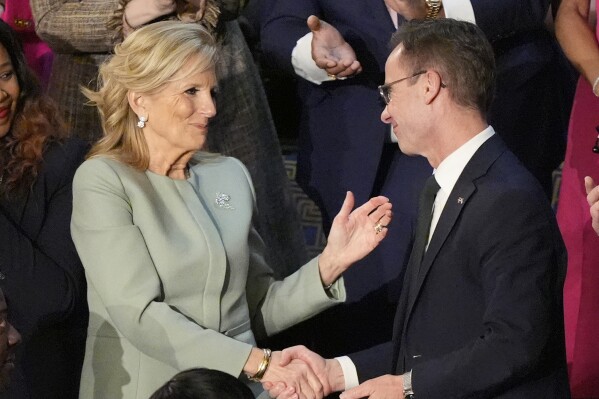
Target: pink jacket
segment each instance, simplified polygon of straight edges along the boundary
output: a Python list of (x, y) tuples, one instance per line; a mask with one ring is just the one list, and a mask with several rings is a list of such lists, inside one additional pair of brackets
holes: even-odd
[(23, 44), (23, 48), (28, 64), (32, 68), (39, 78), (44, 88), (47, 86), (52, 66), (53, 55), (48, 45), (44, 42), (35, 34), (34, 23), (30, 6), (29, 1), (17, 0), (5, 0), (5, 10), (1, 17), (9, 25), (19, 34)]

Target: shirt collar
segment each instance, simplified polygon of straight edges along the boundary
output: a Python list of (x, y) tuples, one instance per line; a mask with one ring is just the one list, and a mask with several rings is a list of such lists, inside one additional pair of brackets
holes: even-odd
[(489, 126), (465, 143), (443, 160), (433, 172), (440, 187), (445, 193), (450, 193), (464, 169), (474, 154), (482, 144), (495, 134), (494, 128)]

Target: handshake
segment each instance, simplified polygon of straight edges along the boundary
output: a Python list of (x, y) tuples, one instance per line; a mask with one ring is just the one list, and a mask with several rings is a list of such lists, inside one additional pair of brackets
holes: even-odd
[(272, 353), (266, 369), (264, 358), (258, 368), (258, 374), (263, 373), (260, 380), (264, 388), (272, 398), (286, 399), (306, 399), (321, 398), (333, 392), (345, 390), (345, 384), (344, 375), (339, 361), (332, 359), (326, 359), (302, 346), (296, 346)]
[[(325, 359), (303, 346), (294, 346), (279, 352), (268, 353), (270, 357), (270, 361), (260, 363), (258, 370), (263, 387), (272, 398), (283, 399), (303, 399), (322, 398), (333, 392), (345, 391), (340, 395), (340, 399), (357, 399), (367, 397), (371, 399), (404, 399), (404, 388), (403, 375), (384, 375), (367, 381), (353, 388), (346, 386), (346, 378), (339, 359)], [(357, 379), (357, 375), (347, 380), (352, 384), (352, 380)]]

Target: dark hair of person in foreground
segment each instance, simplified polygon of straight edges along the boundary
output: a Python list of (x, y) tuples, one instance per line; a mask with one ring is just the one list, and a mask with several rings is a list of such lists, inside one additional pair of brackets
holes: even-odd
[(244, 383), (229, 374), (217, 370), (202, 368), (193, 368), (178, 373), (155, 392), (149, 399), (254, 399), (252, 392)]

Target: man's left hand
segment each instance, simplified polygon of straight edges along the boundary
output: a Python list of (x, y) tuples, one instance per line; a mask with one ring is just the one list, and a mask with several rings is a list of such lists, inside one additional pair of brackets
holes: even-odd
[(354, 388), (348, 390), (340, 395), (340, 399), (358, 399), (362, 398), (379, 399), (403, 399), (403, 380), (402, 376), (390, 375), (385, 375), (367, 381)]

